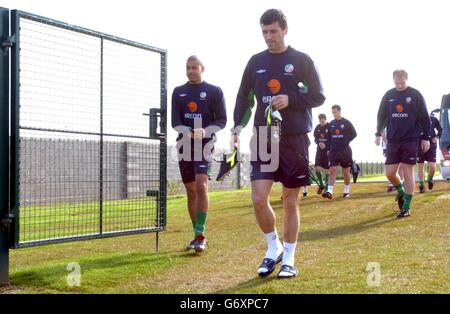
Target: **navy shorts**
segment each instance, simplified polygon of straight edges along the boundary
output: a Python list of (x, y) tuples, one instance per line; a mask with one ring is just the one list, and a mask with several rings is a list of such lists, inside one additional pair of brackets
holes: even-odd
[(352, 166), (353, 162), (352, 151), (350, 146), (340, 149), (334, 149), (329, 151), (329, 163), (330, 167), (340, 166), (343, 168), (347, 168)]
[(315, 166), (317, 167), (321, 167), (325, 169), (329, 169), (329, 164), (328, 153), (327, 149), (323, 149), (317, 148), (315, 159)]
[[(191, 142), (190, 155), (188, 149), (185, 156), (182, 155), (186, 148), (180, 145), (182, 143), (177, 141), (178, 157), (178, 162), (181, 176), (183, 183), (194, 182), (196, 174), (202, 174), (207, 175), (209, 179), (211, 176), (211, 170), (212, 158), (214, 151), (214, 147), (213, 142), (209, 143), (210, 139), (204, 139), (201, 144), (202, 152), (198, 153), (195, 153), (194, 147), (194, 141)], [(207, 149), (204, 148), (208, 143)]]
[(386, 160), (385, 164), (388, 165), (402, 163), (406, 164), (415, 165), (417, 157), (418, 151), (418, 141), (400, 142), (395, 142), (389, 141), (387, 145), (386, 156)]
[[(281, 182), (284, 187), (289, 188), (297, 188), (309, 185), (308, 152), (309, 141), (306, 134), (295, 134), (289, 135), (283, 134), (279, 142), (278, 151), (270, 149), (270, 145), (265, 141), (266, 146), (262, 151), (267, 152), (270, 156), (270, 160), (267, 161), (267, 156), (262, 156), (258, 145), (252, 145), (251, 154), (250, 175), (251, 181), (260, 180), (272, 180), (276, 182)], [(254, 135), (251, 142), (255, 143), (258, 137)]]
[(430, 143), (430, 147), (428, 151), (425, 153), (424, 154), (420, 146), (420, 141), (419, 143), (417, 161), (419, 163), (424, 163), (425, 161), (430, 162), (436, 162), (437, 144), (438, 143)]

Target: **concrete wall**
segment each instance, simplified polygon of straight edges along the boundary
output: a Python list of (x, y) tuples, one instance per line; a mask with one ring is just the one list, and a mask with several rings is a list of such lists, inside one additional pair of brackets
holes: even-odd
[[(116, 200), (145, 197), (148, 190), (159, 190), (159, 145), (139, 143), (129, 141), (123, 142), (105, 142), (103, 146), (103, 174), (100, 170), (100, 147), (98, 141), (87, 140), (22, 138), (20, 144), (20, 200), (23, 205), (43, 205), (59, 203), (75, 203), (93, 201), (98, 201), (100, 193), (100, 175), (103, 175), (103, 200)], [(176, 151), (175, 147), (168, 147), (167, 173), (168, 189), (168, 194), (185, 193), (180, 176)], [(236, 167), (233, 171), (232, 175), (221, 183), (215, 180), (219, 169), (219, 162), (213, 162), (212, 169), (212, 179), (209, 184), (210, 190), (235, 189), (238, 181)], [(249, 186), (248, 167), (248, 162), (241, 167), (241, 187)], [(221, 151), (216, 151), (218, 158)]]

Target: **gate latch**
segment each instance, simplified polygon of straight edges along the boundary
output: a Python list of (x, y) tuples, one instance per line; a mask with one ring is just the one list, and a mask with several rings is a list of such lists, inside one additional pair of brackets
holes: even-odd
[(8, 36), (3, 42), (2, 40), (1, 46), (4, 52), (4, 55), (6, 55), (8, 50), (9, 49), (13, 47), (13, 46), (16, 42), (16, 35), (12, 35), (14, 36)]
[(16, 42), (16, 35), (12, 35), (14, 36), (8, 36), (1, 44), (1, 45), (3, 49), (7, 48), (11, 48)]
[(1, 219), (0, 222), (1, 225), (5, 225), (7, 226), (11, 224), (12, 224), (14, 216), (11, 214), (10, 214), (6, 217)]

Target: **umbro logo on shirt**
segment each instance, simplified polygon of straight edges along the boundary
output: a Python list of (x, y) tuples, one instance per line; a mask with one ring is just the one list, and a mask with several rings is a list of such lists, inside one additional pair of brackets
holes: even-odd
[(181, 94), (180, 93), (179, 97), (184, 97), (188, 95), (185, 93)]
[(256, 73), (261, 74), (266, 72), (266, 69), (260, 69), (256, 71)]

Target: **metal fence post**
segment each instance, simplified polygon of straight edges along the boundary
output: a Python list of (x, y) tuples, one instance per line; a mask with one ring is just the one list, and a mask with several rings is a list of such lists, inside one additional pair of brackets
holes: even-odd
[(0, 243), (0, 285), (5, 285), (9, 283), (9, 226), (10, 222), (9, 215), (9, 204), (8, 200), (9, 194), (9, 48), (6, 42), (9, 36), (9, 10), (5, 8), (0, 8), (0, 31), (2, 51), (0, 52), (2, 57), (0, 63), (0, 155)]

